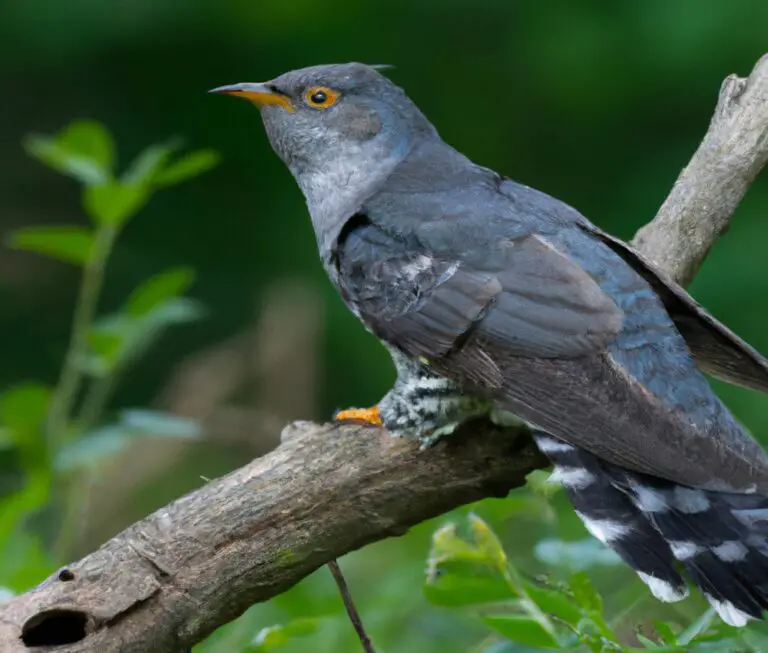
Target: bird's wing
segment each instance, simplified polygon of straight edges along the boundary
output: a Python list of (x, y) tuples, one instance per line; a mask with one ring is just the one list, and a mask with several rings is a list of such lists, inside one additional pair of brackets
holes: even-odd
[(444, 356), (457, 346), (475, 324), (483, 323), (504, 343), (506, 354), (545, 358), (572, 358), (600, 349), (621, 330), (623, 312), (586, 272), (540, 238), (531, 236), (505, 243), (509, 253), (502, 268), (472, 266), (453, 258), (443, 258), (420, 249), (406, 249), (371, 223), (350, 232), (339, 251), (341, 277), (361, 316), (380, 337), (401, 347), (410, 355), (431, 359)]
[(768, 360), (719, 321), (694, 300), (685, 290), (658, 270), (648, 261), (628, 244), (590, 225), (588, 230), (608, 245), (643, 277), (652, 287), (661, 300), (687, 344), (696, 362), (704, 372), (724, 381), (768, 394)]
[[(768, 463), (760, 447), (737, 427), (694, 365), (680, 336), (640, 275), (623, 274), (637, 286), (620, 289), (626, 296), (639, 295), (635, 310), (623, 310), (580, 265), (545, 239), (532, 234), (506, 242), (487, 243), (485, 255), (469, 257), (456, 254), (461, 244), (438, 253), (414, 243), (407, 245), (369, 222), (349, 232), (338, 250), (339, 283), (346, 300), (375, 334), (411, 356), (425, 359), (436, 369), (554, 435), (613, 463), (688, 485), (721, 490), (767, 489)], [(595, 251), (607, 253), (618, 267), (627, 265), (600, 243)], [(618, 338), (624, 338), (624, 347), (617, 347)]]

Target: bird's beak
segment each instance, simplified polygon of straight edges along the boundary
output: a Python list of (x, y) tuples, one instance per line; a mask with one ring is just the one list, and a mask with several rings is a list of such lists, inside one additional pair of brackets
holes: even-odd
[(209, 93), (219, 93), (232, 95), (246, 99), (257, 105), (260, 108), (267, 106), (279, 106), (290, 112), (294, 111), (293, 105), (289, 97), (280, 92), (266, 83), (240, 83), (231, 85), (221, 86), (210, 90)]

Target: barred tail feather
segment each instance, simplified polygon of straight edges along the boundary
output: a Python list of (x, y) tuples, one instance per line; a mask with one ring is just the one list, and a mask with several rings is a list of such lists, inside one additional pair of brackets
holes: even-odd
[[(768, 523), (768, 498), (760, 495), (735, 494), (686, 488), (667, 481), (621, 471), (629, 494), (635, 504), (670, 545), (673, 554), (724, 621), (735, 626), (744, 626), (750, 618), (760, 619), (768, 608), (768, 541), (765, 536)], [(647, 501), (652, 495), (651, 506)]]
[(610, 478), (601, 469), (601, 461), (593, 455), (545, 435), (534, 434), (537, 445), (550, 459), (554, 465), (553, 479), (561, 482), (575, 510), (589, 532), (615, 551), (639, 576), (659, 600), (670, 602), (684, 599), (688, 593), (684, 580), (676, 569), (674, 556), (668, 544), (634, 505), (628, 496), (613, 485)]
[(614, 550), (639, 576), (657, 598), (664, 601), (677, 601), (687, 596), (687, 588), (677, 568), (682, 567), (689, 578), (702, 592), (723, 620), (732, 626), (744, 626), (749, 619), (761, 618), (768, 607), (768, 498), (760, 495), (734, 494), (695, 489), (620, 468), (541, 432), (534, 432), (536, 443), (554, 464), (553, 478), (560, 481), (588, 531)]

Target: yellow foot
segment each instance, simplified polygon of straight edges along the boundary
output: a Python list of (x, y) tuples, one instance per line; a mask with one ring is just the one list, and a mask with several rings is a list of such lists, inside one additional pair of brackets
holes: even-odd
[(365, 423), (370, 425), (383, 426), (383, 423), (378, 406), (364, 409), (348, 409), (337, 412), (334, 417), (334, 421), (352, 421)]

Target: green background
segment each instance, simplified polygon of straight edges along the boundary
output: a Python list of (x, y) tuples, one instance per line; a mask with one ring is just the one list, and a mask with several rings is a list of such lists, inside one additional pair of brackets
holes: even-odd
[[(222, 84), (268, 79), (294, 67), (352, 60), (396, 66), (388, 75), (408, 92), (452, 145), (482, 164), (567, 201), (609, 232), (628, 240), (653, 215), (706, 130), (722, 79), (730, 73), (745, 75), (768, 48), (768, 3), (741, 1), (548, 2), (444, 0), (370, 2), (291, 0), (2, 0), (0, 14), (0, 234), (24, 225), (83, 222), (77, 185), (26, 156), (20, 142), (30, 132), (53, 133), (76, 117), (100, 120), (116, 134), (122, 166), (148, 144), (179, 135), (192, 148), (213, 147), (222, 153), (222, 165), (193, 182), (162, 193), (127, 227), (109, 264), (103, 311), (115, 309), (137, 282), (171, 265), (191, 266), (198, 274), (191, 295), (207, 307), (206, 319), (168, 332), (124, 377), (111, 407), (152, 406), (203, 421), (207, 437), (195, 443), (141, 440), (103, 466), (77, 548), (80, 554), (172, 498), (274, 446), (281, 424), (293, 419), (326, 419), (336, 407), (373, 404), (394, 379), (388, 355), (346, 310), (323, 275), (301, 195), (266, 141), (257, 112), (247, 103), (206, 95), (205, 90)], [(476, 620), (428, 605), (421, 591), (432, 523), (402, 538), (374, 545), (344, 561), (350, 583), (373, 635), (387, 651), (467, 651), (487, 633)], [(0, 250), (0, 390), (25, 379), (54, 382), (65, 350), (78, 270), (24, 252)], [(713, 251), (691, 289), (696, 298), (757, 349), (768, 353), (768, 274), (766, 268), (768, 176), (753, 185), (729, 231)], [(585, 534), (558, 494), (551, 511), (543, 498), (518, 491), (522, 504), (494, 500), (478, 508), (498, 529), (510, 556), (526, 573), (567, 572), (566, 565), (536, 556), (534, 544), (542, 538), (583, 539)], [(704, 604), (694, 599), (679, 607), (654, 604), (625, 567), (597, 563), (588, 569), (615, 614), (633, 604), (626, 628), (653, 615), (688, 621)], [(339, 611), (327, 569), (320, 572), (270, 605), (257, 607), (241, 627), (244, 637), (278, 621)], [(735, 413), (759, 438), (768, 433), (768, 400), (751, 392), (717, 386)], [(358, 651), (347, 622), (334, 616), (319, 634), (286, 646), (285, 651)]]

